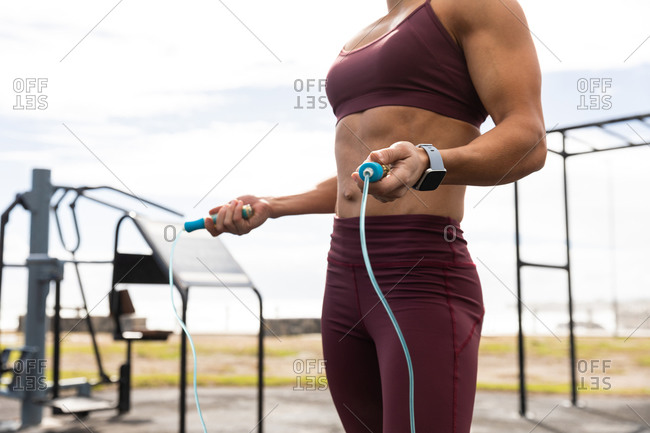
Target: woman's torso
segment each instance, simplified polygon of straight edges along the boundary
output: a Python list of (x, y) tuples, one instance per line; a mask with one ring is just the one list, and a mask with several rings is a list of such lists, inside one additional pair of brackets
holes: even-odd
[[(361, 193), (350, 176), (366, 158), (371, 151), (387, 147), (398, 141), (409, 141), (415, 144), (430, 143), (441, 149), (463, 146), (480, 135), (479, 129), (474, 125), (462, 120), (442, 115), (426, 109), (406, 106), (389, 105), (371, 108), (345, 116), (337, 123), (335, 139), (335, 150), (338, 178), (338, 191), (336, 211), (337, 216), (345, 218), (358, 216), (360, 211)], [(368, 202), (367, 215), (422, 214), (430, 214), (450, 217), (460, 221), (463, 215), (465, 186), (455, 185), (441, 185), (436, 191), (422, 192), (411, 190), (401, 199), (385, 204), (371, 198)], [(403, 0), (387, 17), (363, 30), (354, 38), (346, 44), (345, 49), (350, 50), (357, 46), (364, 47), (379, 39), (402, 23), (407, 16), (422, 5), (422, 0)], [(441, 24), (449, 31), (451, 26), (450, 11), (451, 3), (447, 0), (432, 0), (431, 5), (425, 3), (424, 7), (433, 7)]]

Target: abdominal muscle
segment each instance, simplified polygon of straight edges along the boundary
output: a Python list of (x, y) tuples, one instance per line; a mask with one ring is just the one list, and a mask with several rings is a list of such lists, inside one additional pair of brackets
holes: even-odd
[[(339, 121), (336, 128), (335, 147), (338, 184), (336, 215), (341, 218), (358, 217), (360, 213), (361, 192), (350, 176), (368, 156), (371, 151), (385, 148), (398, 141), (408, 141), (414, 144), (429, 143), (440, 149), (459, 147), (465, 145), (480, 135), (480, 131), (474, 126), (462, 121), (417, 108), (400, 106), (387, 106), (369, 109), (363, 112), (349, 115)], [(458, 221), (463, 219), (465, 185), (442, 185), (434, 191), (424, 192), (409, 190), (403, 197), (388, 203), (382, 203), (372, 197), (368, 198), (366, 215), (427, 214), (450, 217)]]

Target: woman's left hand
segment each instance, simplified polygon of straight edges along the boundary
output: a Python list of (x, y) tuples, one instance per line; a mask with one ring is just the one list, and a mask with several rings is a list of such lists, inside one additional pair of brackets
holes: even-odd
[[(369, 194), (378, 200), (385, 203), (393, 201), (405, 195), (409, 188), (416, 183), (429, 165), (428, 157), (425, 150), (416, 147), (413, 143), (406, 141), (399, 141), (386, 148), (371, 152), (367, 159), (363, 162), (377, 162), (382, 164), (391, 166), (388, 175), (379, 181), (369, 184)], [(357, 169), (352, 175), (353, 179), (357, 184), (362, 191), (364, 182), (359, 175)]]

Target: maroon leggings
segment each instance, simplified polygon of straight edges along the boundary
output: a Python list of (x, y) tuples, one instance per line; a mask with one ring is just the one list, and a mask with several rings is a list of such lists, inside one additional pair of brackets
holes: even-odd
[[(415, 387), (415, 416), (416, 430), (421, 433), (469, 433), (476, 389), (477, 356), (483, 313), (482, 293), (475, 266), (469, 254), (458, 223), (453, 219), (427, 215), (394, 215), (366, 217), (366, 235), (370, 260), (379, 285), (394, 313), (404, 335), (413, 363)], [(395, 330), (369, 280), (363, 261), (360, 247), (358, 218), (335, 218), (330, 251), (322, 319), (323, 346), (329, 388), (346, 433), (406, 433), (410, 432), (407, 363)]]

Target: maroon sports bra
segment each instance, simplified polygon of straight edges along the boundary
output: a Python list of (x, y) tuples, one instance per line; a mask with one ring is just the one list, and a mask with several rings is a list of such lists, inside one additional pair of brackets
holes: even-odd
[(464, 54), (440, 22), (430, 5), (431, 0), (427, 0), (392, 30), (370, 43), (350, 51), (342, 49), (327, 75), (326, 92), (338, 121), (350, 114), (381, 106), (408, 106), (420, 108), (463, 121), (479, 127), (486, 118), (487, 114), (470, 78)]

